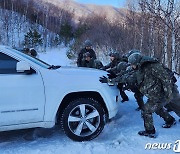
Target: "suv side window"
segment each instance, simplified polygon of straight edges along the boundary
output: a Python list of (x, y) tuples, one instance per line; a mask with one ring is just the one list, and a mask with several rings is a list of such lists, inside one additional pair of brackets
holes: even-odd
[(0, 74), (17, 74), (16, 67), (16, 65), (17, 63), (19, 61), (5, 54), (0, 52)]

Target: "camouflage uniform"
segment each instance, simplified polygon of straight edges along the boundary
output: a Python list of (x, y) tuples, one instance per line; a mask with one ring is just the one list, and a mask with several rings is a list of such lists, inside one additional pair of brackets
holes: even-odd
[(90, 53), (90, 57), (94, 59), (96, 59), (96, 55), (94, 50), (91, 48), (92, 44), (90, 40), (86, 40), (84, 43), (84, 47), (86, 48), (84, 48), (79, 52), (77, 60), (77, 65), (78, 67), (82, 67), (82, 62), (84, 54), (89, 53)]
[[(129, 88), (134, 94), (134, 96), (136, 100), (139, 107), (138, 109), (142, 109), (144, 105), (143, 96), (143, 95), (138, 89), (137, 84), (136, 86), (136, 81), (133, 82), (133, 79), (131, 81), (128, 81), (124, 83), (119, 83), (119, 86), (120, 84), (122, 88), (125, 83), (125, 85), (126, 85), (124, 89), (128, 90)], [(134, 71), (136, 70), (132, 70), (128, 63), (125, 61), (120, 62), (117, 66), (117, 67), (112, 68), (110, 71), (115, 72), (113, 73), (117, 74), (118, 77), (117, 78), (118, 81), (120, 79), (118, 79), (119, 76), (121, 81), (121, 77), (125, 74), (129, 74), (131, 77), (132, 78), (133, 78), (132, 74), (134, 74)], [(122, 89), (120, 91), (122, 97), (123, 95), (125, 99), (127, 95), (125, 94), (126, 95), (125, 97), (123, 92), (125, 91)]]
[(96, 55), (94, 50), (93, 49), (89, 49), (83, 48), (85, 49), (82, 49), (78, 55), (77, 64), (78, 67), (82, 67), (82, 65), (83, 55), (88, 52), (91, 54), (91, 58), (96, 59)]
[(111, 69), (115, 67), (119, 64), (120, 61), (117, 59), (115, 59), (108, 64), (101, 68), (104, 70)]
[(113, 61), (112, 59), (110, 63), (106, 65), (101, 68), (103, 70), (111, 69), (117, 66), (119, 63), (120, 62), (119, 55), (117, 52), (111, 52), (109, 55), (110, 57), (114, 57)]
[(117, 82), (118, 80), (122, 82), (133, 82), (131, 83), (137, 82), (137, 85), (140, 92), (148, 98), (147, 102), (144, 106), (142, 112), (142, 116), (144, 120), (144, 126), (147, 131), (155, 130), (153, 123), (152, 113), (156, 112), (155, 113), (162, 117), (165, 121), (167, 123), (171, 121), (174, 121), (174, 119), (163, 107), (166, 103), (172, 100), (173, 86), (172, 82), (169, 75), (162, 65), (152, 58), (144, 56), (143, 55), (138, 65), (138, 70), (136, 70), (134, 74), (126, 74), (120, 78), (116, 78), (113, 82)]
[[(113, 60), (108, 64), (100, 69), (105, 70), (111, 74), (111, 78), (115, 77), (118, 72), (119, 74), (121, 69), (122, 71), (122, 69), (120, 66), (122, 62), (120, 58), (118, 53), (116, 52), (112, 52), (108, 55), (111, 57), (114, 57), (114, 60)], [(122, 98), (122, 102), (128, 101), (129, 99), (125, 92), (124, 93), (123, 87), (123, 83), (118, 83), (118, 84), (117, 86), (120, 92), (120, 94)], [(125, 66), (125, 68), (123, 68), (125, 71), (126, 67), (128, 66)]]
[(102, 62), (96, 59), (91, 58), (91, 59), (92, 60), (88, 61), (84, 59), (82, 60), (81, 67), (93, 68), (98, 69), (102, 68), (103, 66)]
[(108, 70), (108, 72), (112, 73), (110, 72), (112, 72), (116, 74), (121, 76), (122, 75), (126, 72), (126, 70), (129, 65), (127, 62), (123, 61), (119, 61), (119, 63), (115, 66)]
[(178, 86), (175, 84), (174, 84), (173, 88), (172, 101), (171, 99), (170, 103), (167, 104), (167, 107), (172, 111), (174, 111), (180, 118), (180, 95), (178, 90)]
[[(126, 72), (126, 68), (129, 66), (127, 62), (124, 62), (122, 61), (118, 63), (119, 64), (114, 67), (108, 70), (109, 73), (112, 73), (118, 75), (116, 76), (121, 76)], [(130, 100), (129, 99), (125, 92), (123, 88), (124, 87), (124, 83), (118, 83), (118, 89), (120, 90), (120, 94), (122, 98), (122, 102), (126, 101)]]
[(167, 123), (174, 120), (174, 119), (163, 107), (170, 99), (171, 101), (172, 95), (172, 88), (173, 84), (172, 83), (169, 75), (162, 65), (155, 60), (149, 57), (143, 57), (140, 62), (140, 64), (136, 76), (137, 74), (137, 79), (138, 85), (140, 92), (147, 96), (148, 100), (146, 104), (145, 104), (142, 112), (142, 116), (144, 120), (144, 125), (146, 130), (151, 130), (155, 129), (153, 123), (152, 113), (154, 113), (154, 112), (163, 118), (166, 123)]
[(175, 77), (173, 72), (167, 68), (165, 68), (170, 75), (171, 77), (171, 79), (173, 83), (173, 93), (172, 100), (164, 107), (169, 111), (174, 111), (180, 118), (180, 95), (178, 90), (178, 86), (175, 84), (177, 81), (176, 77)]

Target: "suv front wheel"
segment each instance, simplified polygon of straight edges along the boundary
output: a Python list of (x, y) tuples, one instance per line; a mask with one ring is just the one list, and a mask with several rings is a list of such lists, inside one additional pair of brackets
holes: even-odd
[(103, 109), (99, 103), (93, 99), (87, 98), (81, 98), (73, 101), (65, 108), (61, 119), (62, 127), (66, 135), (73, 140), (78, 141), (84, 141), (91, 140), (99, 135), (103, 129), (105, 124), (105, 114)]

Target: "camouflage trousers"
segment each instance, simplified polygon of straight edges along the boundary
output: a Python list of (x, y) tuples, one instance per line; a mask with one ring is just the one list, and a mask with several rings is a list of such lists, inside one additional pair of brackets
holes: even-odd
[(118, 83), (118, 86), (117, 86), (120, 92), (121, 98), (124, 100), (129, 100), (129, 99), (124, 90), (123, 89), (123, 84), (122, 83)]
[(143, 99), (143, 95), (138, 89), (136, 92), (135, 90), (134, 96), (140, 109), (143, 109), (144, 103)]
[(168, 122), (174, 119), (163, 107), (164, 105), (165, 104), (156, 100), (150, 99), (148, 99), (146, 104), (144, 106), (142, 112), (142, 118), (143, 116), (145, 130), (151, 130), (155, 129), (154, 127), (152, 114), (155, 113), (164, 119), (165, 122)]

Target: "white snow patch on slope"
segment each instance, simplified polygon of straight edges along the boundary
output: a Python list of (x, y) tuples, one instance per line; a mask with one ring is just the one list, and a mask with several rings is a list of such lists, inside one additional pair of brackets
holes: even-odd
[(39, 58), (44, 61), (50, 64), (51, 65), (55, 65), (66, 66), (73, 65), (71, 60), (69, 59), (68, 58), (66, 54), (66, 53), (68, 49), (66, 48), (61, 48), (59, 49), (47, 49), (47, 52), (43, 53), (39, 53)]

